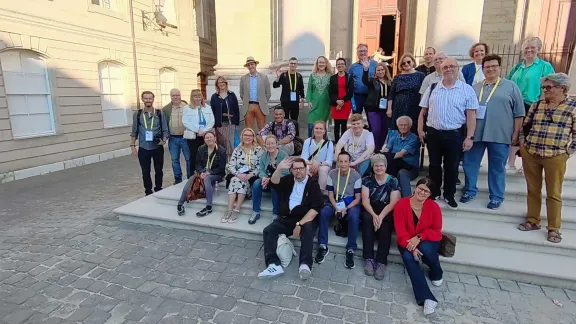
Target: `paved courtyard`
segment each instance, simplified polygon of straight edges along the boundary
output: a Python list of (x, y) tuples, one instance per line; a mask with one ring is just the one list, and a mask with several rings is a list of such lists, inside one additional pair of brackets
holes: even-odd
[[(364, 276), (359, 258), (356, 269), (348, 270), (343, 267), (343, 255), (329, 254), (329, 261), (314, 269), (314, 279), (302, 283), (296, 276), (296, 262), (292, 263), (285, 275), (273, 281), (259, 281), (255, 276), (263, 267), (262, 242), (231, 238), (197, 232), (138, 225), (120, 222), (111, 210), (143, 195), (137, 160), (131, 156), (118, 159), (1, 185), (0, 192), (0, 323), (94, 323), (263, 323), (379, 323), (407, 323), (560, 324), (576, 323), (576, 292), (453, 273), (445, 273), (445, 285), (433, 289), (440, 302), (437, 313), (427, 318), (422, 316), (422, 309), (415, 304), (410, 285), (401, 265), (391, 264), (386, 278), (381, 282)], [(170, 163), (166, 163), (165, 186), (172, 181)], [(554, 304), (553, 299), (563, 303), (563, 308)]]

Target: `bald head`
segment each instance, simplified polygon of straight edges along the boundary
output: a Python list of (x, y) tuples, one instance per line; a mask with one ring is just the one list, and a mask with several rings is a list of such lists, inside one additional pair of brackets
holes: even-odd
[(181, 103), (181, 94), (179, 90), (180, 89), (172, 89), (170, 92), (172, 106), (179, 106)]
[(445, 59), (441, 65), (441, 72), (444, 79), (451, 82), (457, 80), (459, 71), (458, 68), (458, 64), (456, 59), (451, 57), (449, 57)]

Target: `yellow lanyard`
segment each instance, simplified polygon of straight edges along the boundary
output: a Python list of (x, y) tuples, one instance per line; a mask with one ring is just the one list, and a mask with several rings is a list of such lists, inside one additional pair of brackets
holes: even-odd
[[(146, 129), (148, 129), (147, 122), (147, 118), (145, 114), (143, 116), (143, 120), (145, 128)], [(152, 115), (151, 127), (150, 130), (153, 130), (154, 124), (154, 115)]]
[[(486, 100), (485, 105), (487, 105), (495, 91), (499, 84), (501, 79), (499, 77), (494, 87), (489, 94)], [(481, 89), (479, 96), (479, 103), (482, 103), (482, 100), (484, 92), (485, 80), (484, 83)]]
[(248, 167), (252, 168), (250, 167), (253, 167), (251, 165), (251, 160), (252, 150), (251, 148), (249, 154), (247, 154), (247, 163)]
[(379, 82), (381, 86), (381, 95), (380, 93), (381, 98), (385, 98), (385, 94), (387, 98), (387, 85), (379, 81)]
[(292, 83), (292, 80), (290, 76), (290, 74), (291, 73), (287, 72), (290, 86), (290, 92), (295, 91), (296, 87), (297, 78), (295, 74), (294, 86)]
[[(349, 168), (348, 172), (345, 185), (341, 194), (340, 193), (340, 197), (341, 199), (344, 195), (348, 184), (348, 182), (350, 175), (351, 171)], [(336, 192), (336, 201), (339, 201), (338, 196), (340, 185), (340, 170), (339, 168), (338, 175), (337, 185)]]
[(206, 167), (207, 170), (210, 170), (213, 164), (215, 158), (217, 154), (218, 146), (216, 145), (214, 150), (213, 152), (213, 156), (211, 160), (210, 160), (209, 156), (208, 159)]

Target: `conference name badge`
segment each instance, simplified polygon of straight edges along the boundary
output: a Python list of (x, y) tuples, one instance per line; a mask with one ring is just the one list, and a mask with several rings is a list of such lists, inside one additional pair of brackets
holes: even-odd
[(382, 97), (379, 101), (379, 109), (386, 109), (387, 107), (387, 99), (383, 98)]
[(297, 99), (296, 92), (292, 91), (291, 93), (290, 91), (290, 101), (297, 101)]
[(150, 142), (154, 141), (153, 140), (153, 132), (151, 131), (146, 131), (145, 134), (145, 141)]

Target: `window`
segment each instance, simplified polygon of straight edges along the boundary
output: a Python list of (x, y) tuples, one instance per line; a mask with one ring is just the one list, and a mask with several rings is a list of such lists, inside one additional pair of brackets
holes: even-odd
[(163, 107), (171, 102), (170, 91), (176, 87), (176, 80), (175, 71), (168, 68), (164, 68), (160, 70), (161, 103)]
[(175, 0), (165, 0), (162, 9), (162, 13), (167, 20), (168, 23), (175, 26), (178, 26), (178, 22), (176, 14), (175, 4)]
[(11, 50), (0, 54), (0, 62), (3, 73), (9, 113), (13, 137), (18, 138), (49, 135), (55, 134), (55, 128), (51, 97), (49, 80), (45, 61), (35, 53), (31, 51), (27, 51)]
[(123, 67), (115, 62), (106, 61), (99, 64), (100, 88), (101, 86), (103, 119), (104, 127), (126, 126), (127, 124), (126, 105), (124, 99), (124, 88)]
[(198, 37), (208, 39), (210, 35), (209, 32), (209, 5), (208, 0), (195, 0), (195, 7), (196, 27), (197, 35)]
[(102, 7), (108, 9), (113, 10), (117, 9), (115, 7), (114, 0), (91, 0), (91, 4)]

